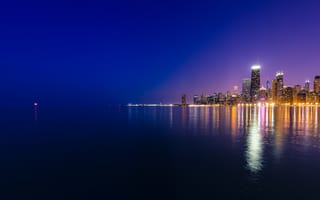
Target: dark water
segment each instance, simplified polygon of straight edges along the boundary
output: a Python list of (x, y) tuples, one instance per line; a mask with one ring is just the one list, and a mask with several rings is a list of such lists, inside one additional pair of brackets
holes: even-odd
[(0, 131), (0, 181), (1, 199), (296, 199), (320, 199), (320, 127), (320, 111), (318, 107), (257, 107), (236, 106), (232, 107), (106, 107), (51, 108), (41, 107), (36, 112), (31, 108), (2, 109)]

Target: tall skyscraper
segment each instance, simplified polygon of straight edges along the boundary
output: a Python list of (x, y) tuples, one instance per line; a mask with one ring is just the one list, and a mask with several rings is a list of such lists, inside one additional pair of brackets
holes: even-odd
[(276, 74), (276, 79), (279, 84), (279, 88), (282, 89), (284, 84), (283, 85), (283, 81), (284, 73), (280, 71), (279, 70)]
[(267, 80), (266, 83), (266, 87), (267, 91), (269, 89), (271, 89), (271, 85), (269, 80)]
[(246, 78), (242, 80), (242, 95), (248, 95), (248, 96), (250, 95), (251, 81), (249, 78)]
[(258, 65), (255, 65), (251, 67), (251, 82), (250, 95), (253, 101), (256, 101), (258, 98), (259, 90), (261, 85), (260, 84), (260, 68), (262, 68)]
[(266, 83), (266, 87), (267, 99), (271, 98), (271, 84), (269, 80), (267, 80)]
[(251, 84), (251, 80), (250, 78), (246, 78), (242, 80), (242, 88), (241, 97), (243, 102), (250, 102), (250, 92)]
[(284, 73), (280, 71), (276, 73), (277, 89), (276, 88), (277, 92), (278, 100), (281, 98), (283, 89), (284, 81), (283, 82)]
[(272, 80), (272, 86), (271, 93), (272, 101), (275, 103), (279, 102), (278, 101), (278, 96), (277, 92), (278, 84), (276, 79)]
[(299, 103), (299, 97), (298, 99), (299, 96), (298, 95), (302, 89), (301, 85), (295, 85), (293, 88), (293, 103)]
[(310, 81), (308, 80), (305, 81), (304, 90), (307, 92), (309, 92), (310, 88)]
[(315, 76), (314, 83), (314, 92), (318, 94), (319, 92), (320, 94), (320, 76)]

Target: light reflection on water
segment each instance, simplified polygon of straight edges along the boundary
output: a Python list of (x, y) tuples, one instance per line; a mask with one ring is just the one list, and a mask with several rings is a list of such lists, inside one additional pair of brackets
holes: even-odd
[(253, 114), (249, 125), (249, 131), (246, 142), (247, 144), (246, 152), (247, 166), (250, 171), (255, 173), (259, 172), (262, 168), (263, 164), (262, 163), (262, 158), (263, 148), (262, 135), (261, 130), (264, 125), (265, 114), (265, 110), (261, 107), (256, 108), (256, 106), (253, 110)]
[[(129, 121), (133, 121), (141, 117), (136, 111), (140, 109), (144, 109), (144, 122), (147, 124), (152, 124), (156, 126), (163, 125), (170, 127), (173, 133), (180, 132), (193, 135), (229, 135), (233, 144), (243, 142), (245, 147), (244, 154), (246, 161), (246, 168), (253, 173), (257, 173), (262, 170), (266, 161), (264, 159), (264, 150), (266, 146), (270, 146), (275, 161), (281, 160), (286, 143), (311, 148), (320, 148), (319, 129), (319, 106), (294, 107), (286, 106), (200, 106), (198, 107), (173, 107), (165, 108), (161, 107), (149, 108), (129, 108)], [(136, 116), (132, 115), (136, 112)]]

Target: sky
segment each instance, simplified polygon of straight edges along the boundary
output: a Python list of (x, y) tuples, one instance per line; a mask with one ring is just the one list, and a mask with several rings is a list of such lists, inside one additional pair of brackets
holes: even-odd
[(261, 83), (265, 86), (266, 80), (272, 80), (278, 70), (284, 71), (284, 85), (303, 84), (306, 79), (313, 81), (314, 76), (320, 74), (320, 11), (320, 4), (316, 1), (257, 1), (224, 0), (216, 1), (185, 0), (181, 1), (166, 0), (130, 1), (123, 0), (115, 1), (80, 1), (9, 1), (1, 4), (0, 9), (0, 94), (1, 102), (8, 104), (12, 103), (27, 105), (34, 101), (45, 104), (105, 104), (140, 103), (179, 103), (182, 93), (186, 93), (190, 103), (194, 94), (204, 94), (231, 91), (234, 85), (241, 87), (241, 79), (250, 77), (250, 67), (257, 64), (261, 65)]

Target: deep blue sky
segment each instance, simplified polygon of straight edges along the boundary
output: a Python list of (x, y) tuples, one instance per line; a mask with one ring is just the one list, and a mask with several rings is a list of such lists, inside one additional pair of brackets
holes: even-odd
[(285, 85), (301, 84), (307, 79), (313, 80), (314, 75), (320, 74), (320, 4), (315, 1), (208, 1), (150, 1), (67, 1), (9, 2), (0, 6), (0, 34), (1, 98), (3, 102), (26, 104), (36, 100), (44, 104), (53, 104), (57, 103), (68, 104), (149, 102), (179, 102), (181, 93), (187, 93), (190, 102), (192, 94), (197, 94), (231, 90), (233, 85), (240, 85), (242, 79), (250, 76), (250, 66), (259, 63), (262, 67), (262, 81), (271, 80), (277, 70), (283, 70), (285, 74)]

